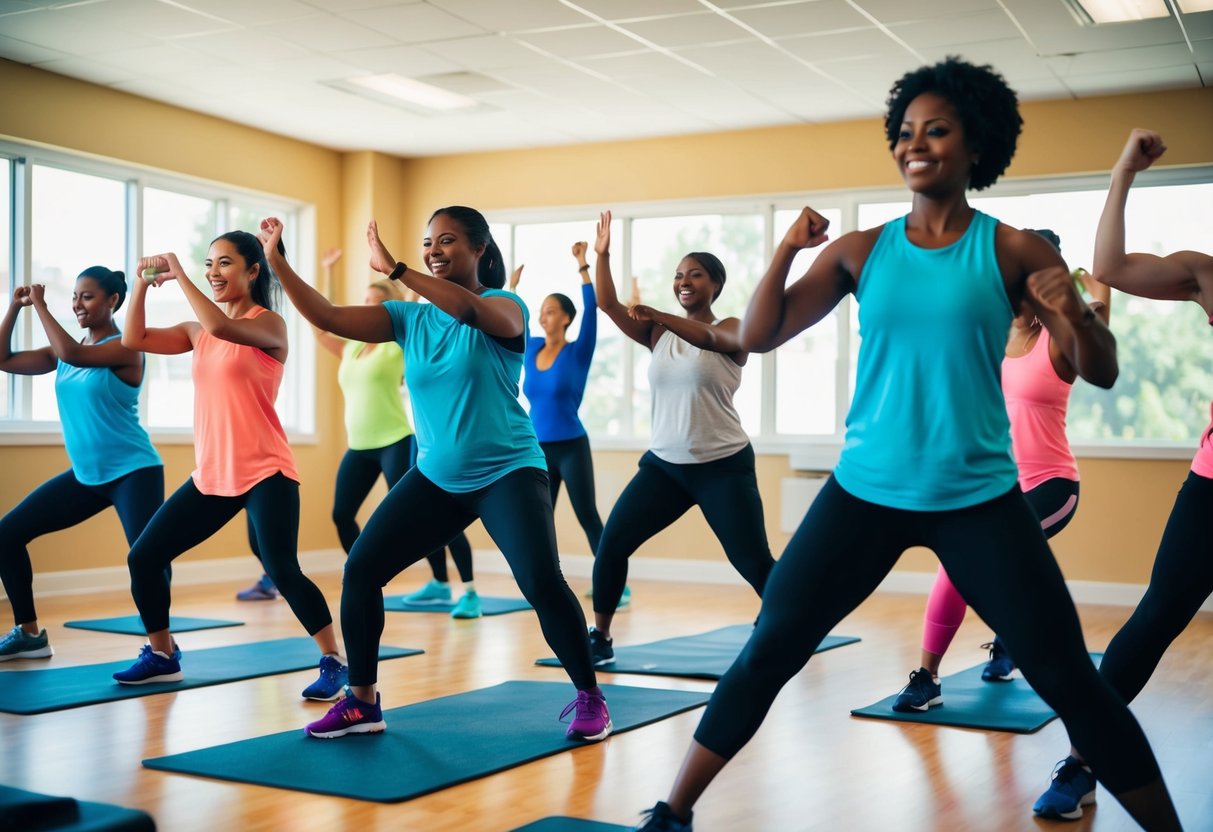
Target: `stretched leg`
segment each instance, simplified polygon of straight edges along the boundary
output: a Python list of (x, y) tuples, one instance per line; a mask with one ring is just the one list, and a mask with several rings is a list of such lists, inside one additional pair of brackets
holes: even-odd
[(553, 508), (556, 504), (563, 480), (561, 465), (562, 457), (561, 451), (562, 442), (548, 442), (539, 444), (545, 456), (549, 480), (550, 501)]
[(697, 471), (687, 477), (689, 490), (700, 507), (705, 519), (720, 541), (730, 562), (761, 598), (766, 582), (775, 562), (771, 554), (764, 522), (763, 506), (756, 479), (753, 447), (748, 445), (736, 454), (728, 458), (696, 466)]
[[(956, 512), (932, 513), (937, 519), (926, 544), (936, 551), (955, 585), (983, 619), (1001, 635), (1034, 690), (1059, 714), (1075, 744), (1089, 760), (1096, 775), (1118, 799), (1127, 793), (1131, 799), (1120, 801), (1138, 821), (1149, 828), (1179, 828), (1153, 753), (1142, 731), (1124, 703), (1096, 671), (1087, 654), (1077, 613), (1036, 518), (1017, 488), (1002, 497)], [(981, 556), (973, 555), (973, 541), (982, 540)]]
[(348, 556), (360, 531), (356, 518), (356, 513), (370, 492), (381, 472), (380, 463), (374, 451), (357, 451), (350, 449), (343, 456), (336, 476), (332, 516), (342, 548)]
[(933, 677), (938, 675), (942, 659), (957, 631), (963, 622), (967, 608), (966, 602), (953, 585), (944, 568), (940, 566), (929, 594), (924, 619), (921, 660), (921, 667), (929, 671)]
[(816, 647), (832, 628), (876, 588), (905, 548), (913, 542), (903, 534), (905, 512), (877, 506), (849, 495), (830, 477), (773, 569), (763, 595), (762, 610), (753, 634), (712, 695), (669, 797), (669, 806), (679, 817), (688, 818), (696, 801), (719, 772), (756, 732), (781, 688), (806, 664)]
[(470, 544), (465, 534), (461, 531), (453, 538), (447, 544), (461, 580), (466, 585), (471, 585), (474, 579), (472, 551)]
[(617, 501), (610, 514), (594, 560), (593, 577), (593, 603), (596, 630), (609, 641), (610, 627), (627, 578), (627, 560), (640, 545), (679, 518), (693, 505), (693, 498), (679, 484), (660, 468), (650, 451), (642, 457), (637, 472)]
[(592, 456), (588, 436), (584, 435), (568, 442), (569, 447), (560, 464), (561, 474), (568, 487), (569, 498), (577, 519), (587, 538), (592, 554), (597, 552), (603, 531), (603, 524), (597, 508)]

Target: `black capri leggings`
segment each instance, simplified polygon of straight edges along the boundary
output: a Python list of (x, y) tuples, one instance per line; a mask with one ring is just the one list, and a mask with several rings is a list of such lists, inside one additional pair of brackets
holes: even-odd
[(165, 502), (135, 543), (128, 556), (132, 594), (147, 633), (168, 629), (171, 595), (165, 569), (177, 557), (213, 535), (243, 509), (247, 512), (257, 549), (267, 572), (309, 635), (313, 635), (333, 622), (322, 592), (300, 570), (297, 547), (300, 508), (299, 484), (277, 472), (239, 496), (202, 495), (190, 478)]
[[(381, 448), (358, 450), (348, 449), (339, 464), (336, 480), (332, 514), (342, 548), (348, 555), (361, 532), (355, 516), (381, 473), (390, 490), (415, 463), (416, 453), (415, 436), (409, 435), (395, 443)], [(470, 545), (465, 535), (460, 532), (453, 538), (443, 544), (450, 547), (452, 557), (463, 582), (473, 581), (472, 553)], [(436, 580), (448, 582), (445, 551), (440, 547), (426, 556)]]
[(600, 614), (615, 611), (627, 580), (628, 559), (640, 545), (673, 523), (691, 507), (697, 504), (734, 567), (761, 597), (774, 563), (765, 529), (762, 503), (756, 480), (754, 451), (750, 444), (727, 458), (704, 463), (680, 464), (665, 462), (648, 450), (639, 461), (639, 469), (611, 510), (593, 566), (593, 609)]
[(414, 467), (396, 484), (374, 512), (346, 561), (341, 604), (341, 620), (349, 664), (350, 685), (371, 685), (376, 682), (378, 647), (384, 624), (383, 587), (400, 572), (478, 518), (508, 561), (523, 596), (536, 610), (544, 637), (579, 690), (591, 689), (596, 683), (590, 656), (584, 613), (563, 577), (558, 560), (547, 473), (537, 468), (523, 468), (510, 472), (486, 487), (462, 494), (442, 490)]
[(1140, 726), (1088, 658), (1075, 608), (1036, 518), (1017, 486), (1003, 496), (972, 507), (952, 511), (916, 512), (875, 505), (847, 493), (830, 477), (804, 518), (772, 573), (754, 633), (713, 694), (695, 736), (699, 744), (728, 759), (735, 755), (756, 732), (778, 692), (804, 665), (829, 630), (873, 592), (906, 548), (918, 545), (933, 549), (962, 595), (1005, 642), (1032, 687), (1062, 718), (1074, 743), (1102, 783), (1115, 794), (1148, 784), (1160, 775), (1157, 763)]
[(40, 485), (0, 520), (0, 579), (11, 604), (15, 623), (19, 625), (37, 620), (32, 587), (33, 571), (27, 545), (40, 536), (77, 525), (112, 505), (119, 516), (128, 545), (133, 545), (164, 500), (164, 466), (157, 465), (136, 470), (108, 483), (93, 486), (81, 484), (70, 469)]
[(555, 506), (562, 482), (567, 484), (569, 497), (576, 517), (586, 536), (593, 554), (597, 553), (603, 531), (603, 524), (597, 509), (592, 457), (588, 436), (584, 435), (568, 440), (539, 443), (546, 459), (550, 482), (551, 502)]
[(1099, 671), (1126, 702), (1131, 702), (1144, 687), (1170, 644), (1186, 627), (1213, 591), (1213, 539), (1209, 532), (1209, 522), (1213, 515), (1213, 480), (1190, 471), (1176, 498), (1159, 546), (1146, 593), (1133, 614), (1108, 645)]

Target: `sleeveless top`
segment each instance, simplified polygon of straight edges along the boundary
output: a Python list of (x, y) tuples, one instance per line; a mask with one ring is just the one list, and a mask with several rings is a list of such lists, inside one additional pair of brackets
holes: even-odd
[(1012, 312), (996, 257), (994, 239), (997, 220), (976, 210), (962, 238), (942, 249), (921, 249), (907, 240), (904, 217), (885, 225), (863, 268), (856, 290), (861, 340), (855, 393), (846, 422), (846, 437), (834, 478), (846, 491), (866, 501), (895, 508), (926, 511), (950, 510), (976, 505), (1006, 493), (1016, 485), (1017, 471), (1010, 449), (1009, 421), (999, 379)]
[(1004, 359), (1002, 363), (1002, 386), (1010, 421), (1013, 456), (1017, 462), (1020, 487), (1026, 492), (1050, 479), (1057, 478), (1079, 481), (1079, 471), (1066, 436), (1066, 418), (1071, 385), (1058, 376), (1050, 356), (1050, 333), (1043, 327), (1033, 347), (1025, 356)]
[(400, 391), (404, 373), (404, 357), (400, 346), (394, 342), (377, 344), (368, 354), (363, 354), (367, 344), (355, 341), (345, 341), (337, 377), (344, 396), (344, 417), (349, 448), (353, 450), (367, 450), (387, 447), (412, 434)]
[(583, 319), (577, 340), (565, 344), (548, 370), (538, 370), (535, 359), (546, 342), (542, 337), (527, 337), (523, 391), (530, 405), (530, 415), (540, 442), (564, 441), (585, 435), (586, 431), (578, 416), (596, 343), (597, 317), (596, 300), (592, 284), (582, 283)]
[[(1203, 432), (1197, 452), (1192, 461), (1191, 470), (1198, 475), (1206, 478), (1213, 479), (1213, 420)], [(1213, 405), (1211, 405), (1211, 417), (1213, 417)]]
[[(487, 486), (514, 470), (531, 467), (546, 471), (546, 459), (538, 443), (533, 424), (517, 397), (524, 354), (507, 349), (498, 340), (476, 328), (461, 323), (434, 304), (399, 301), (385, 302), (397, 341), (404, 351), (407, 385), (416, 421), (418, 449), (417, 467), (429, 480), (450, 493), (467, 493)], [(522, 309), (523, 333), (527, 333), (528, 313), (519, 296), (502, 290), (487, 289), (481, 297), (506, 296)]]
[(722, 459), (737, 453), (750, 443), (733, 403), (733, 398), (741, 380), (742, 368), (726, 355), (695, 347), (667, 330), (663, 332), (654, 347), (648, 373), (651, 393), (651, 452), (666, 462), (678, 464), (702, 463)]
[[(111, 367), (77, 367), (60, 360), (56, 364), (55, 390), (66, 449), (76, 479), (84, 485), (99, 485), (113, 481), (136, 470), (163, 464), (138, 416), (138, 401), (141, 385), (131, 386), (118, 377)], [(98, 341), (96, 346), (122, 336), (117, 334)]]
[[(201, 329), (194, 344), (192, 370), (195, 387), (194, 420), (196, 467), (191, 476), (200, 493), (221, 496), (242, 496), (260, 482), (279, 472), (298, 483), (299, 477), (292, 453), (274, 405), (284, 373), (284, 366), (261, 349), (220, 339)], [(269, 310), (256, 305), (243, 318), (255, 318)]]

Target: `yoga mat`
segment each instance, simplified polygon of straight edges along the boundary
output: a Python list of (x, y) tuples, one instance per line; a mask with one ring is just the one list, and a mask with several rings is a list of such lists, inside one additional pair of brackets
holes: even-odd
[(544, 818), (515, 829), (511, 832), (629, 832), (635, 827), (569, 817), (565, 816), (554, 816)]
[[(81, 666), (0, 672), (0, 712), (29, 715), (168, 692), (185, 690), (253, 678), (317, 668), (320, 655), (312, 638), (296, 637), (242, 645), (184, 651), (182, 661), (184, 681), (122, 686), (111, 678), (111, 673), (130, 667), (136, 657), (121, 661)], [(420, 654), (422, 650), (408, 648), (380, 647), (380, 660)]]
[[(385, 596), (384, 601), (385, 611), (396, 612), (444, 613), (449, 615), (455, 606), (455, 601), (439, 603), (415, 604), (404, 601), (404, 596)], [(525, 599), (489, 596), (480, 596), (482, 615), (489, 616), (529, 610), (533, 608)]]
[(0, 785), (0, 832), (40, 832), (44, 830), (59, 832), (154, 832), (155, 826), (151, 816), (141, 811), (108, 804), (79, 801), (69, 797), (54, 797)]
[[(139, 615), (131, 615), (110, 618), (69, 621), (64, 623), (65, 627), (92, 631), (143, 636), (147, 635)], [(218, 619), (179, 617), (172, 616), (170, 620), (169, 629), (174, 633), (186, 632), (209, 629), (242, 626), (244, 622)]]
[[(673, 676), (717, 680), (728, 670), (753, 631), (752, 623), (726, 627), (700, 634), (629, 646), (614, 645), (615, 661), (596, 668), (601, 672)], [(816, 653), (857, 642), (857, 637), (828, 635), (816, 649)], [(543, 658), (535, 664), (546, 666), (560, 666), (559, 659)]]
[[(356, 734), (334, 739), (311, 738), (300, 729), (144, 761), (147, 768), (370, 801), (400, 802), (587, 744), (567, 739), (558, 716), (576, 693), (570, 683), (513, 681), (385, 711), (386, 731), (379, 734)], [(624, 686), (602, 685), (617, 734), (706, 704), (709, 694)]]
[[(1026, 734), (1035, 732), (1058, 716), (1032, 689), (1023, 677), (1001, 682), (986, 682), (981, 679), (983, 663), (940, 679), (944, 704), (923, 712), (901, 713), (891, 710), (896, 694), (867, 707), (850, 711), (855, 716), (918, 723), (1011, 732)], [(1091, 654), (1097, 666), (1103, 654)]]

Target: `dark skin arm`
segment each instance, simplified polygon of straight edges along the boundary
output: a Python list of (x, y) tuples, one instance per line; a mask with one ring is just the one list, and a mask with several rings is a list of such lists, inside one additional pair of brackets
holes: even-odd
[[(146, 326), (145, 302), (149, 284), (141, 279), (134, 281), (126, 319), (126, 324), (121, 340), (123, 346), (140, 352), (171, 355), (184, 353), (193, 349), (193, 337), (202, 327), (196, 322), (183, 322), (168, 328), (150, 328)], [(141, 274), (148, 261), (141, 260), (136, 274)]]
[(29, 287), (32, 305), (42, 324), (53, 351), (58, 358), (71, 365), (81, 367), (111, 367), (121, 380), (133, 386), (140, 383), (143, 372), (143, 363), (141, 354), (122, 345), (119, 338), (95, 345), (83, 345), (73, 338), (52, 315), (45, 302), (45, 289), (43, 285), (36, 284)]
[(748, 357), (748, 352), (741, 348), (739, 332), (741, 321), (736, 318), (726, 318), (716, 325), (660, 311), (648, 306), (638, 304), (627, 309), (629, 316), (634, 320), (651, 322), (658, 327), (666, 329), (678, 337), (692, 345), (704, 350), (727, 354), (738, 366), (744, 366)]
[(629, 308), (618, 300), (610, 265), (611, 211), (600, 213), (594, 247), (597, 257), (595, 272), (595, 291), (598, 308), (605, 312), (626, 336), (652, 350), (652, 346), (661, 333), (653, 320), (634, 319), (629, 314)]
[(22, 307), (31, 305), (30, 286), (19, 286), (14, 289), (12, 301), (0, 322), (0, 371), (21, 375), (42, 375), (53, 371), (56, 367), (56, 357), (51, 347), (45, 347), (35, 350), (18, 351), (14, 352), (11, 347), (16, 320)]

